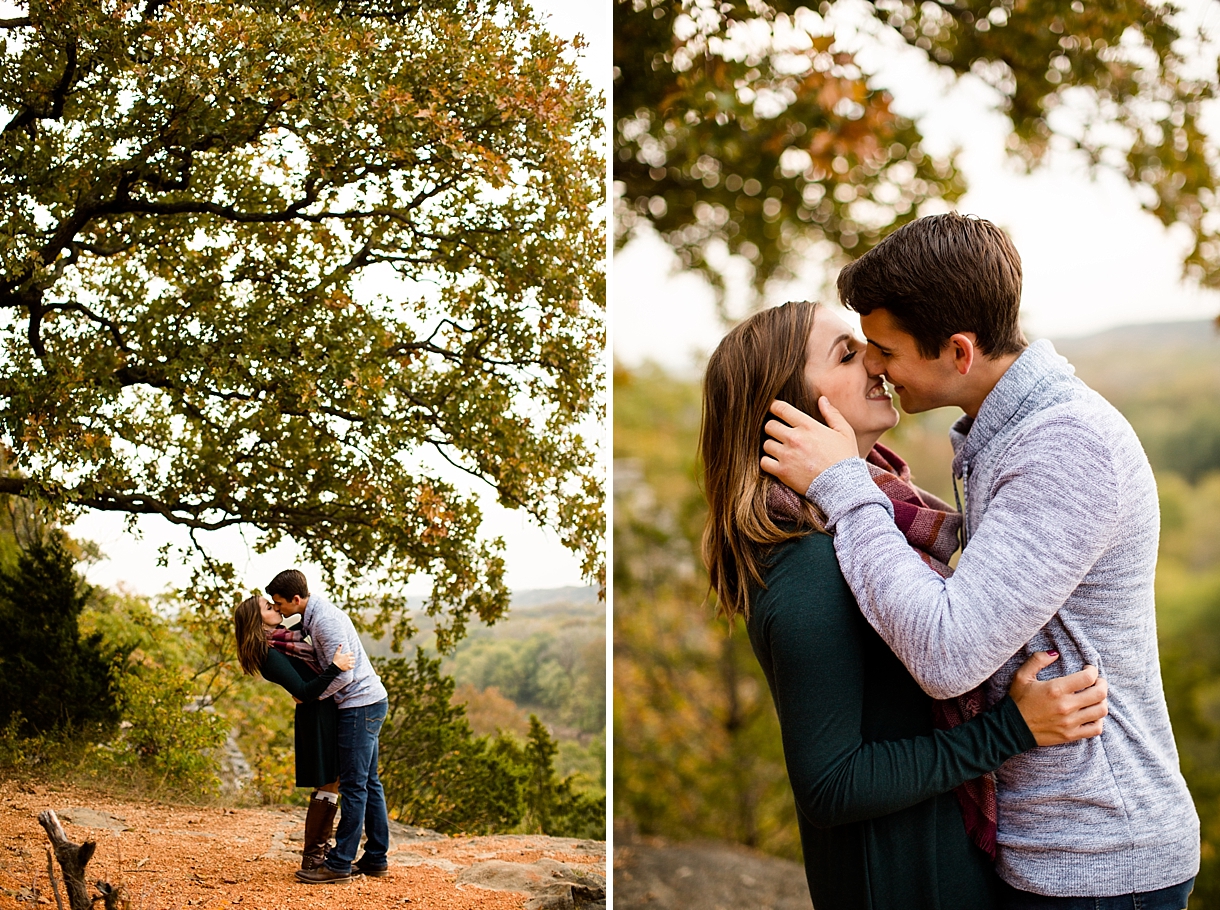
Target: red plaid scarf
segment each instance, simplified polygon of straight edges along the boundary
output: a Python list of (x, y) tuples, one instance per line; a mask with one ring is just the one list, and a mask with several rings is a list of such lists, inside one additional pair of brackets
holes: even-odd
[[(920, 558), (942, 577), (948, 577), (952, 571), (947, 562), (958, 548), (958, 533), (962, 520), (960, 514), (947, 504), (913, 486), (910, 481), (910, 470), (905, 461), (887, 447), (876, 444), (865, 459), (874, 482), (889, 498), (894, 509), (896, 523)], [(959, 785), (955, 790), (967, 832), (975, 843), (994, 860), (996, 856), (997, 808), (994, 775), (988, 774)], [(950, 729), (975, 717), (986, 708), (985, 698), (981, 686), (956, 698), (934, 702), (934, 724), (940, 730)], [(782, 484), (772, 483), (768, 495), (768, 509), (774, 518), (794, 520), (803, 514), (802, 498)]]
[(268, 645), (287, 655), (296, 657), (307, 663), (314, 672), (319, 674), (323, 671), (317, 660), (312, 644), (305, 641), (305, 635), (298, 629), (289, 629), (281, 626), (269, 629), (266, 634)]

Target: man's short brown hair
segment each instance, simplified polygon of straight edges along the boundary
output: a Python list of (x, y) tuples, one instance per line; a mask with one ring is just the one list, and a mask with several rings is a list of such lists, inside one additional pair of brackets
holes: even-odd
[(1008, 236), (992, 222), (973, 216), (953, 213), (923, 217), (901, 227), (840, 272), (837, 283), (842, 304), (864, 316), (878, 309), (886, 309), (901, 329), (913, 337), (923, 358), (936, 358), (954, 333), (974, 332), (980, 352), (990, 357), (1022, 352), (1028, 344), (1018, 324), (1022, 277), (1020, 257)]
[(306, 578), (300, 570), (290, 569), (279, 572), (266, 587), (266, 592), (268, 596), (273, 598), (278, 595), (290, 601), (295, 597), (309, 598), (309, 593)]

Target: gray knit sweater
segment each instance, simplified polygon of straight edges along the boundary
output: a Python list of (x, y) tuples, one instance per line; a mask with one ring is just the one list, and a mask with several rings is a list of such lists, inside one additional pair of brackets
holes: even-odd
[(997, 772), (999, 811), (999, 874), (1014, 887), (1049, 896), (1108, 896), (1155, 890), (1180, 883), (1198, 873), (1199, 821), (1179, 768), (1159, 671), (1153, 586), (1159, 533), (1159, 509), (1154, 478), (1139, 441), (1124, 417), (1080, 380), (1046, 340), (1024, 351), (988, 396), (974, 421), (965, 416), (953, 427), (954, 475), (964, 482), (967, 544), (953, 577), (943, 580), (920, 560), (893, 522), (891, 507), (859, 458), (840, 462), (818, 477), (805, 494), (826, 513), (841, 567), (863, 613), (928, 694), (949, 698), (984, 683), (993, 703), (1005, 693), (1017, 668), (1033, 651), (1056, 649), (1062, 657), (1040, 675), (1046, 679), (1095, 665), (1109, 682), (1110, 713), (1101, 737), (1029, 751), (1011, 759)]
[(340, 645), (354, 655), (355, 663), (351, 670), (341, 672), (318, 699), (333, 697), (336, 705), (340, 710), (372, 705), (388, 698), (387, 692), (376, 671), (372, 666), (349, 616), (320, 595), (311, 594), (302, 617), (302, 629), (310, 635), (318, 662), (322, 666), (328, 667)]

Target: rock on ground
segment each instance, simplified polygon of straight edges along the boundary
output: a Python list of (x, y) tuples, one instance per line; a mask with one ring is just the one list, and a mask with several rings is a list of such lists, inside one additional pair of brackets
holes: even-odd
[(616, 831), (613, 866), (614, 910), (783, 910), (808, 910), (812, 907), (803, 865), (732, 844), (706, 841), (669, 843), (659, 839), (633, 837)]
[(604, 877), (589, 872), (578, 866), (543, 858), (533, 863), (527, 864), (491, 860), (474, 864), (460, 873), (457, 880), (459, 885), (472, 885), (490, 890), (526, 892), (531, 896), (525, 905), (526, 910), (574, 910), (578, 908), (602, 908), (606, 906)]

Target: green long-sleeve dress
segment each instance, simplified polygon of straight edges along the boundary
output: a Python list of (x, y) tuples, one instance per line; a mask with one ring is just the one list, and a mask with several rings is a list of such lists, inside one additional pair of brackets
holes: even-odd
[(860, 613), (838, 567), (831, 536), (814, 533), (778, 548), (765, 578), (767, 589), (753, 593), (748, 628), (751, 643), (768, 681), (780, 720), (786, 764), (795, 799), (808, 883), (815, 910), (983, 910), (996, 906), (997, 879), (988, 858), (967, 836), (953, 787), (997, 768), (1007, 759), (1036, 745), (1014, 702), (1007, 697), (981, 716), (949, 731), (935, 731), (931, 701)]
[(264, 678), (283, 687), (295, 698), (299, 699), (294, 718), (294, 743), (296, 774), (296, 786), (317, 788), (334, 782), (339, 776), (337, 740), (337, 709), (332, 698), (317, 699), (341, 671), (334, 664), (318, 675), (302, 660), (268, 647), (267, 657), (259, 671)]

